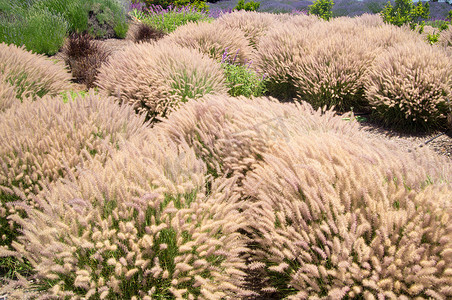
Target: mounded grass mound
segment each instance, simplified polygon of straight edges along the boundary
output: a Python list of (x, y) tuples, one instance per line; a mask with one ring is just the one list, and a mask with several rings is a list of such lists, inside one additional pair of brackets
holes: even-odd
[(452, 65), (449, 57), (441, 49), (431, 46), (426, 43), (418, 41), (401, 44), (389, 49), (377, 57), (370, 71), (366, 87), (366, 95), (374, 110), (374, 116), (384, 124), (393, 127), (409, 130), (429, 130), (441, 128), (445, 126), (447, 113), (449, 113), (452, 82)]
[(228, 176), (235, 176), (240, 180), (262, 160), (262, 155), (282, 141), (288, 141), (295, 135), (306, 132), (318, 132), (335, 131), (353, 135), (356, 124), (344, 122), (331, 111), (315, 111), (307, 103), (297, 104), (281, 104), (275, 98), (267, 97), (251, 98), (207, 95), (201, 99), (184, 104), (182, 108), (174, 113), (166, 120), (156, 125), (155, 128), (162, 131), (170, 139), (180, 143), (187, 143), (194, 148), (195, 154), (206, 163), (209, 173), (215, 177)]
[(2, 80), (11, 84), (14, 88), (17, 98), (21, 99), (27, 97), (41, 97), (45, 95), (55, 96), (62, 92), (71, 90), (71, 76), (62, 63), (52, 61), (42, 55), (36, 54), (26, 51), (24, 47), (18, 47), (12, 44), (8, 45), (2, 42), (0, 45), (0, 73), (4, 74)]
[(148, 118), (153, 119), (164, 117), (179, 106), (181, 102), (186, 102), (190, 99), (196, 99), (208, 94), (218, 94), (227, 93), (227, 89), (224, 74), (220, 64), (194, 49), (185, 48), (178, 45), (158, 42), (160, 43), (153, 43), (134, 44), (119, 52), (114, 53), (107, 62), (99, 70), (96, 83), (100, 90), (115, 98), (120, 102), (131, 104), (138, 112), (147, 114)]
[(311, 40), (309, 36), (309, 30), (300, 25), (293, 24), (292, 26), (286, 25), (290, 22), (286, 22), (269, 30), (265, 36), (260, 39), (253, 59), (254, 65), (267, 75), (268, 82), (266, 86), (268, 91), (269, 95), (277, 98), (281, 100), (291, 100), (297, 96), (292, 74), (292, 72), (297, 60), (300, 60), (311, 47)]
[[(109, 157), (121, 144), (125, 140), (144, 134), (148, 129), (144, 123), (144, 117), (136, 115), (133, 109), (127, 106), (119, 107), (112, 98), (106, 98), (91, 93), (84, 98), (80, 96), (74, 99), (69, 96), (69, 102), (64, 104), (61, 98), (45, 97), (34, 102), (27, 100), (2, 113), (0, 123), (0, 246), (9, 247), (16, 238), (18, 227), (11, 217), (15, 215), (24, 215), (23, 205), (27, 203), (33, 208), (37, 205), (33, 200), (33, 195), (37, 194), (50, 183), (67, 176), (88, 161), (95, 160), (105, 163)], [(1, 273), (12, 271), (0, 261), (0, 269)]]
[(175, 43), (181, 46), (195, 49), (221, 63), (225, 51), (233, 56), (236, 56), (235, 62), (242, 64), (250, 61), (253, 49), (250, 45), (248, 40), (242, 30), (230, 27), (218, 21), (214, 21), (210, 23), (206, 22), (196, 23), (192, 22), (179, 27), (173, 32), (163, 39), (170, 42)]
[(296, 89), (299, 99), (306, 101), (316, 108), (325, 106), (329, 108), (334, 106), (335, 110), (343, 112), (355, 109), (360, 110), (367, 107), (368, 104), (364, 96), (364, 84), (367, 73), (377, 53), (367, 43), (363, 43), (361, 38), (354, 35), (344, 38), (344, 34), (336, 33), (330, 33), (327, 37), (323, 38), (319, 37), (316, 43), (312, 42), (310, 52), (301, 55), (294, 65), (291, 71), (294, 85)]
[(31, 209), (27, 219), (16, 219), (24, 229), (24, 233), (14, 245), (17, 251), (31, 262), (36, 271), (37, 284), (44, 289), (43, 295), (60, 298), (67, 297), (131, 299), (136, 298), (145, 299), (166, 298), (209, 299), (240, 298), (248, 294), (240, 287), (244, 277), (245, 261), (238, 255), (245, 250), (245, 238), (237, 232), (246, 225), (246, 219), (239, 210), (241, 206), (236, 195), (231, 192), (234, 179), (221, 180), (213, 182), (206, 177), (206, 169), (204, 163), (196, 158), (192, 149), (186, 145), (173, 143), (156, 134), (128, 144), (103, 166), (98, 160), (71, 182), (60, 182), (39, 196), (40, 210)]
[(262, 163), (249, 173), (243, 183), (244, 195), (248, 195), (249, 207), (246, 212), (252, 226), (249, 233), (253, 242), (250, 246), (250, 268), (256, 274), (251, 280), (260, 296), (275, 299), (287, 298), (292, 299), (325, 298), (338, 299), (351, 298), (376, 299), (384, 297), (393, 298), (445, 299), (451, 297), (452, 229), (450, 222), (452, 211), (452, 169), (449, 161), (428, 151), (420, 151), (409, 154), (382, 140), (371, 140), (327, 132), (294, 136), (288, 143), (280, 143), (264, 155)]

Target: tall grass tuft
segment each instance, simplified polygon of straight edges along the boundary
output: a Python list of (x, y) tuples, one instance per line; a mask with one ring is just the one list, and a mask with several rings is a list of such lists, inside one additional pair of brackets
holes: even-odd
[(386, 125), (407, 130), (427, 131), (444, 127), (449, 109), (447, 101), (451, 97), (452, 77), (452, 70), (451, 63), (445, 52), (424, 42), (407, 42), (388, 49), (387, 51), (376, 58), (374, 65), (370, 70), (366, 88), (366, 95), (370, 103), (374, 108), (374, 116)]
[(36, 7), (32, 6), (27, 9), (20, 9), (16, 15), (2, 18), (0, 28), (0, 41), (9, 44), (13, 44), (21, 46), (24, 45), (27, 50), (42, 54), (52, 55), (56, 53), (62, 46), (69, 27), (67, 22), (63, 15), (52, 13), (47, 7)]
[(0, 75), (0, 112), (2, 112), (9, 108), (18, 101), (16, 98), (16, 94), (14, 90), (14, 87), (5, 80), (4, 79), (4, 75)]
[(143, 134), (147, 129), (143, 116), (137, 116), (132, 108), (125, 106), (119, 107), (112, 98), (105, 98), (91, 92), (85, 97), (69, 98), (67, 104), (59, 97), (45, 97), (36, 102), (29, 99), (3, 112), (0, 121), (0, 245), (5, 252), (0, 252), (0, 268), (1, 272), (8, 270), (4, 265), (11, 253), (11, 244), (16, 241), (19, 229), (13, 217), (26, 215), (25, 205), (32, 207), (39, 207), (38, 203), (34, 202), (33, 197), (58, 179), (66, 177), (78, 167), (92, 160), (96, 160), (105, 164), (109, 157), (124, 141), (134, 136)]
[(28, 52), (22, 47), (0, 43), (0, 73), (4, 75), (2, 80), (7, 82), (13, 86), (17, 98), (21, 99), (25, 97), (41, 97), (45, 95), (55, 96), (64, 91), (71, 90), (71, 84), (70, 82), (71, 76), (67, 71), (62, 63), (53, 61), (41, 55)]
[(236, 61), (241, 64), (243, 64), (250, 60), (252, 55), (253, 49), (249, 44), (249, 42), (244, 33), (238, 28), (232, 28), (218, 21), (210, 23), (189, 23), (180, 27), (175, 31), (168, 35), (165, 39), (166, 40), (184, 47), (194, 48), (206, 55), (219, 62), (221, 61), (224, 51), (226, 50), (230, 53), (237, 54)]
[(68, 297), (134, 299), (177, 298), (204, 299), (240, 298), (247, 295), (241, 285), (244, 277), (245, 261), (239, 254), (245, 250), (246, 238), (238, 233), (247, 223), (241, 211), (241, 204), (231, 189), (234, 179), (211, 182), (206, 190), (205, 165), (195, 158), (193, 151), (187, 145), (171, 143), (157, 133), (129, 143), (108, 162), (104, 166), (97, 161), (71, 182), (60, 182), (36, 199), (41, 209), (29, 209), (29, 218), (16, 219), (25, 229), (18, 243), (13, 244), (19, 253), (31, 261), (36, 271), (37, 284), (43, 289), (43, 295), (54, 297)]
[(172, 111), (178, 108), (181, 103), (201, 97), (206, 94), (219, 94), (227, 92), (223, 71), (220, 64), (194, 49), (184, 48), (175, 44), (169, 44), (164, 42), (154, 43), (133, 44), (124, 51), (114, 53), (106, 64), (101, 66), (96, 83), (101, 90), (114, 97), (119, 101), (131, 104), (139, 112), (147, 114), (148, 118), (153, 120), (167, 116)]
[(250, 207), (246, 212), (252, 225), (250, 233), (253, 243), (250, 253), (250, 267), (256, 275), (252, 280), (258, 292), (263, 298), (282, 299), (303, 299), (314, 298), (337, 299), (419, 298), (451, 298), (452, 277), (448, 270), (452, 267), (452, 259), (449, 254), (452, 249), (452, 227), (449, 222), (452, 211), (452, 171), (450, 161), (429, 151), (419, 151), (411, 154), (400, 150), (397, 145), (386, 142), (382, 139), (370, 140), (364, 137), (358, 138), (330, 132), (321, 133), (296, 135), (287, 143), (279, 143), (264, 155), (260, 164), (247, 175), (242, 187)]

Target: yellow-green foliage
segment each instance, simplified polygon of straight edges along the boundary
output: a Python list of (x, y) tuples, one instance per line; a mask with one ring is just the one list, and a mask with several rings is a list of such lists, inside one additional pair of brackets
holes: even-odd
[(117, 98), (118, 101), (131, 104), (137, 111), (145, 113), (151, 118), (164, 117), (179, 106), (180, 102), (184, 102), (201, 97), (206, 94), (216, 94), (227, 93), (224, 74), (220, 64), (194, 49), (184, 48), (175, 44), (169, 44), (164, 42), (150, 43), (134, 44), (121, 51), (114, 53), (110, 58), (108, 62), (101, 66), (96, 83), (102, 91)]
[(253, 49), (249, 44), (249, 42), (244, 33), (238, 28), (232, 28), (218, 21), (216, 21), (209, 23), (205, 22), (195, 23), (189, 23), (179, 27), (173, 32), (163, 39), (182, 46), (196, 49), (217, 61), (220, 62), (225, 51), (233, 55), (237, 54), (237, 58), (236, 61), (243, 64), (250, 60)]
[(253, 279), (263, 296), (296, 299), (320, 298), (331, 299), (376, 299), (386, 297), (393, 298), (446, 299), (452, 297), (452, 276), (449, 271), (452, 266), (452, 228), (450, 221), (452, 210), (452, 169), (449, 161), (428, 151), (421, 151), (411, 154), (399, 150), (397, 146), (384, 141), (352, 137), (341, 134), (316, 132), (295, 136), (287, 143), (280, 143), (263, 156), (263, 162), (247, 175), (243, 190), (250, 207), (246, 212), (252, 225), (251, 236), (253, 240), (250, 268), (262, 277)]
[(450, 60), (442, 49), (431, 46), (421, 41), (400, 44), (389, 49), (377, 57), (372, 68), (370, 69), (368, 82), (366, 86), (367, 97), (374, 109), (375, 116), (388, 125), (411, 129), (428, 129), (437, 128), (445, 125), (446, 116), (448, 112), (447, 101), (451, 96), (452, 76), (452, 65)]
[(2, 81), (6, 81), (13, 86), (18, 98), (32, 97), (48, 95), (54, 96), (60, 93), (71, 89), (71, 84), (70, 82), (71, 76), (65, 68), (63, 63), (52, 61), (44, 56), (26, 51), (24, 47), (18, 47), (12, 44), (8, 45), (2, 42), (0, 45), (0, 72), (3, 76)]
[(57, 298), (68, 297), (123, 299), (158, 299), (209, 299), (240, 298), (247, 294), (240, 288), (244, 278), (245, 260), (238, 255), (245, 251), (246, 239), (237, 232), (247, 224), (236, 195), (231, 192), (235, 179), (221, 180), (209, 183), (209, 190), (206, 189), (205, 165), (195, 157), (193, 150), (186, 145), (172, 143), (156, 133), (128, 144), (104, 165), (96, 161), (87, 169), (82, 171), (75, 181), (68, 183), (60, 182), (39, 197), (40, 210), (30, 210), (28, 219), (17, 219), (25, 230), (18, 243), (13, 244), (18, 252), (31, 261), (37, 272), (37, 283), (49, 289), (43, 293)]

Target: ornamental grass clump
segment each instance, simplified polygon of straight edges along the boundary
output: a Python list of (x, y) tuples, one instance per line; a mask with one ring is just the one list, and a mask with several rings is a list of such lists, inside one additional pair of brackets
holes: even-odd
[(65, 68), (63, 64), (58, 62), (52, 61), (41, 55), (27, 52), (24, 47), (18, 47), (12, 44), (8, 45), (2, 42), (0, 45), (0, 73), (3, 74), (3, 80), (11, 84), (14, 88), (17, 98), (21, 99), (25, 97), (41, 97), (45, 95), (55, 96), (62, 92), (72, 89), (70, 81), (72, 77)]
[(448, 48), (450, 52), (452, 49), (452, 26), (449, 26), (448, 29), (444, 30), (441, 31), (439, 35), (438, 45), (443, 46), (441, 47)]
[(379, 139), (372, 140), (328, 132), (295, 136), (289, 143), (280, 143), (263, 156), (263, 162), (248, 174), (243, 184), (244, 195), (248, 195), (249, 208), (246, 212), (253, 227), (250, 236), (253, 242), (250, 252), (250, 268), (256, 276), (253, 280), (259, 294), (265, 299), (381, 299), (385, 298), (396, 299), (449, 299), (452, 295), (452, 255), (452, 227), (450, 223), (452, 212), (452, 168), (450, 161), (429, 151), (420, 149), (412, 154), (399, 150), (398, 146)]
[[(15, 239), (17, 235), (17, 224), (11, 219), (12, 215), (19, 214), (23, 215), (22, 205), (26, 203), (33, 207), (38, 205), (32, 201), (33, 195), (37, 194), (50, 183), (64, 177), (86, 161), (97, 160), (103, 164), (122, 142), (134, 136), (141, 136), (147, 129), (143, 116), (137, 116), (133, 109), (127, 106), (119, 107), (112, 98), (101, 97), (92, 93), (84, 97), (69, 98), (68, 103), (64, 103), (60, 97), (46, 97), (33, 102), (28, 100), (5, 111), (0, 119), (0, 248), (7, 249)], [(0, 269), (3, 269), (2, 261), (0, 261)], [(5, 256), (0, 253), (0, 257)]]
[(253, 48), (256, 48), (260, 37), (266, 34), (267, 30), (279, 22), (274, 14), (266, 13), (260, 13), (253, 11), (238, 10), (240, 11), (233, 11), (232, 13), (221, 15), (217, 20), (217, 22), (230, 28), (237, 28), (243, 31), (250, 44)]
[(107, 63), (101, 66), (96, 83), (98, 87), (109, 95), (116, 97), (118, 101), (131, 104), (138, 112), (147, 114), (148, 118), (154, 120), (165, 116), (179, 106), (181, 102), (186, 102), (190, 99), (197, 99), (206, 94), (218, 94), (227, 93), (223, 71), (220, 64), (194, 49), (186, 48), (173, 44), (159, 42), (153, 43), (134, 44), (122, 51), (114, 53), (110, 58)]
[(172, 143), (157, 133), (128, 144), (104, 165), (96, 161), (87, 169), (82, 169), (77, 179), (70, 182), (61, 181), (35, 199), (41, 208), (28, 210), (28, 218), (16, 219), (25, 230), (14, 247), (17, 251), (30, 261), (36, 271), (36, 284), (43, 289), (42, 295), (56, 298), (137, 299), (223, 299), (228, 298), (239, 299), (247, 294), (241, 287), (244, 278), (245, 260), (239, 255), (245, 251), (246, 238), (237, 232), (247, 225), (237, 195), (231, 192), (234, 178), (212, 182), (207, 178), (205, 165), (195, 157), (193, 150), (185, 144)]
[(209, 172), (213, 177), (230, 176), (238, 177), (239, 182), (245, 177), (247, 172), (253, 169), (261, 161), (262, 155), (275, 145), (283, 141), (290, 140), (292, 136), (305, 132), (318, 132), (333, 131), (353, 135), (355, 131), (356, 124), (342, 121), (340, 117), (335, 117), (332, 111), (313, 110), (311, 106), (305, 103), (279, 103), (275, 98), (263, 97), (249, 99), (242, 96), (238, 97), (207, 95), (201, 99), (184, 104), (183, 108), (174, 113), (166, 120), (156, 125), (155, 128), (164, 132), (165, 136), (174, 141), (187, 143), (194, 148), (195, 154), (206, 163)]
[(7, 82), (3, 80), (4, 75), (0, 74), (0, 112), (4, 111), (9, 108), (16, 102), (18, 102), (13, 86), (11, 85)]
[(70, 67), (73, 76), (77, 83), (85, 84), (88, 89), (94, 87), (94, 83), (100, 67), (108, 58), (111, 53), (107, 48), (98, 42), (92, 39), (91, 35), (85, 34), (72, 34), (68, 39), (63, 49), (63, 53), (66, 64)]
[(132, 38), (135, 43), (142, 42), (146, 42), (158, 40), (164, 37), (165, 36), (165, 32), (159, 29), (154, 28), (146, 24), (142, 23), (138, 23), (134, 34)]
[(376, 27), (364, 27), (362, 35), (363, 34), (372, 46), (376, 49), (387, 49), (401, 43), (418, 41), (422, 39), (419, 34), (419, 33), (412, 30), (408, 26), (399, 27), (392, 25), (388, 24), (384, 24)]
[(332, 107), (341, 112), (353, 110), (353, 108), (360, 110), (368, 106), (364, 96), (364, 79), (376, 54), (373, 48), (360, 37), (348, 36), (344, 39), (344, 34), (332, 33), (326, 38), (319, 37), (317, 43), (312, 42), (310, 51), (296, 60), (291, 71), (293, 82), (300, 99), (306, 101), (312, 105), (315, 109), (323, 106)]
[(409, 130), (430, 130), (444, 127), (449, 108), (447, 101), (451, 97), (452, 67), (449, 57), (440, 49), (420, 41), (396, 45), (377, 57), (370, 71), (366, 85), (366, 96), (373, 108), (375, 118), (387, 126)]
[(204, 22), (200, 23), (189, 23), (178, 28), (164, 39), (183, 47), (187, 47), (195, 49), (219, 62), (221, 61), (223, 54), (226, 49), (231, 53), (237, 53), (237, 57), (236, 61), (243, 64), (250, 60), (253, 50), (243, 32), (238, 28), (232, 28), (217, 21), (209, 23)]
[(383, 20), (379, 14), (374, 14), (364, 13), (363, 15), (357, 16), (351, 19), (359, 26), (374, 27), (378, 27), (384, 25), (384, 21)]
[(309, 30), (300, 26), (289, 26), (288, 22), (278, 26), (276, 26), (267, 32), (267, 34), (260, 39), (253, 60), (255, 66), (267, 75), (268, 82), (266, 86), (270, 95), (281, 100), (292, 100), (296, 95), (296, 90), (293, 81), (292, 72), (296, 60), (305, 55), (305, 52), (309, 51), (311, 42)]
[(324, 22), (324, 20), (319, 18), (314, 15), (298, 14), (296, 15), (291, 16), (284, 22), (288, 22), (288, 24), (302, 27), (308, 28), (315, 24), (319, 22)]

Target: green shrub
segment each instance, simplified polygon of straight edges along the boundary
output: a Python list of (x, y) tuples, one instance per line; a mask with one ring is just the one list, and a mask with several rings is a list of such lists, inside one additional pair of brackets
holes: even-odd
[(255, 71), (248, 66), (225, 63), (222, 64), (225, 74), (226, 80), (226, 84), (229, 89), (228, 93), (232, 96), (238, 96), (242, 95), (246, 97), (256, 96), (254, 97), (263, 96), (266, 90), (264, 78)]
[(88, 31), (92, 36), (100, 38), (111, 38), (113, 37), (124, 38), (128, 29), (128, 24), (126, 10), (125, 8), (119, 0), (89, 0), (87, 3), (89, 17), (88, 20)]
[(237, 4), (234, 8), (233, 10), (237, 10), (237, 11), (241, 10), (250, 11), (257, 11), (260, 6), (260, 2), (248, 1), (250, 2), (245, 3), (244, 0), (239, 0)]
[(149, 9), (145, 11), (132, 10), (130, 13), (133, 17), (135, 17), (139, 20), (155, 29), (160, 30), (166, 33), (170, 33), (174, 31), (178, 27), (186, 24), (190, 22), (195, 22), (210, 21), (212, 20), (205, 11), (199, 11), (193, 8), (178, 8), (172, 7), (165, 9), (160, 7), (154, 6)]
[(12, 43), (20, 46), (24, 44), (27, 50), (42, 54), (52, 55), (56, 53), (62, 46), (69, 27), (67, 22), (62, 15), (52, 13), (48, 8), (30, 7), (27, 11), (22, 14), (20, 13), (8, 20), (3, 19), (0, 28), (1, 37), (0, 42), (4, 42), (10, 44)]
[(189, 7), (190, 8), (200, 12), (205, 12), (206, 14), (209, 10), (209, 6), (205, 1), (201, 0), (175, 0), (174, 3), (175, 6), (179, 8)]
[(447, 30), (447, 29), (450, 24), (450, 22), (443, 20), (431, 20), (433, 21), (428, 20), (426, 22), (425, 20), (425, 25), (430, 26), (437, 28), (442, 31), (443, 30)]
[(421, 18), (427, 19), (430, 13), (429, 10), (429, 4), (427, 1), (424, 5), (420, 0), (417, 5), (414, 5), (412, 0), (395, 0), (395, 5), (393, 6), (389, 0), (387, 4), (381, 12), (381, 15), (385, 23), (394, 24), (392, 25), (401, 26), (405, 24), (412, 26)]
[(234, 58), (231, 58), (227, 51), (223, 54), (222, 65), (226, 79), (226, 84), (229, 89), (228, 91), (229, 95), (234, 96), (257, 97), (262, 96), (266, 92), (264, 76), (263, 74), (260, 74), (251, 68), (251, 62), (247, 64), (243, 65), (235, 63)]
[(440, 33), (441, 32), (436, 32), (438, 33), (428, 34), (427, 35), (427, 41), (432, 45), (438, 42), (439, 41)]
[(309, 14), (315, 15), (325, 20), (329, 20), (333, 17), (332, 8), (334, 4), (333, 0), (315, 0), (313, 4), (309, 6)]

